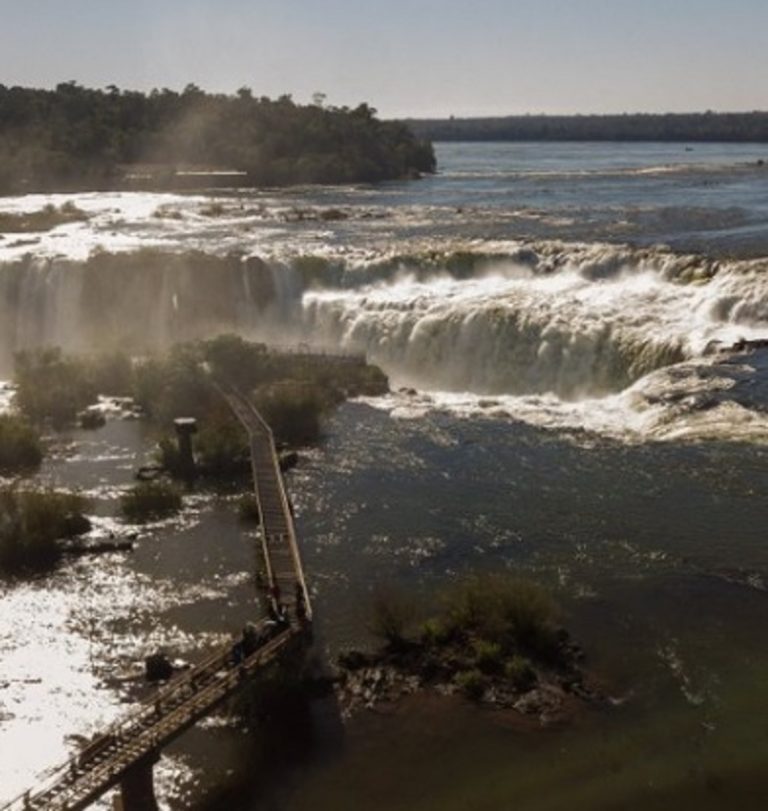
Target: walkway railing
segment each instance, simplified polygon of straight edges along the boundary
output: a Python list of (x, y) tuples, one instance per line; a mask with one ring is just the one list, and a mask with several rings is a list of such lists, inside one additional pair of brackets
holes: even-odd
[(264, 641), (258, 649), (240, 661), (231, 645), (222, 648), (198, 665), (159, 689), (135, 710), (109, 727), (88, 744), (80, 753), (58, 769), (36, 790), (23, 795), (3, 807), (3, 811), (28, 811), (32, 809), (50, 811), (78, 811), (85, 808), (119, 782), (126, 771), (151, 754), (160, 750), (239, 690), (248, 679), (274, 659), (290, 640), (301, 632), (297, 626), (286, 625), (272, 636), (272, 626), (266, 622), (257, 627)]
[(271, 606), (277, 617), (285, 610), (292, 617), (302, 617), (311, 622), (312, 610), (296, 536), (291, 507), (285, 490), (273, 433), (252, 403), (241, 393), (232, 387), (219, 386), (220, 390), (235, 414), (246, 429), (249, 437), (255, 493), (259, 510), (264, 559), (267, 565), (267, 576)]

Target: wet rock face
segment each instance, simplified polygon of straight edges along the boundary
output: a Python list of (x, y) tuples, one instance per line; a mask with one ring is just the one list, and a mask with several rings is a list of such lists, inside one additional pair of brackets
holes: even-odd
[(343, 672), (338, 683), (344, 714), (348, 716), (361, 709), (372, 709), (380, 703), (392, 703), (421, 689), (422, 683), (418, 676), (405, 674), (393, 667), (384, 665), (376, 665)]

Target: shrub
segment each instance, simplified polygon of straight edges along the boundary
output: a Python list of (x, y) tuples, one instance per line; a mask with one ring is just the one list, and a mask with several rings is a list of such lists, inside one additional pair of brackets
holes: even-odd
[(538, 678), (536, 673), (529, 659), (520, 655), (516, 655), (504, 664), (504, 675), (513, 684), (515, 688), (521, 691), (526, 691), (532, 689), (537, 682)]
[(206, 360), (209, 364), (214, 377), (242, 388), (251, 388), (263, 377), (266, 358), (266, 345), (259, 343), (249, 342), (239, 336), (232, 334), (222, 334), (203, 343), (203, 352)]
[(326, 407), (323, 392), (318, 386), (293, 382), (284, 382), (267, 387), (258, 391), (255, 398), (256, 404), (264, 418), (270, 426), (278, 442), (294, 446), (304, 445), (318, 440), (320, 436), (320, 417)]
[(378, 594), (374, 599), (370, 631), (376, 636), (384, 640), (389, 647), (395, 649), (404, 647), (407, 643), (407, 631), (414, 617), (414, 606), (400, 595), (390, 594)]
[(503, 652), (500, 644), (494, 642), (490, 642), (481, 639), (474, 642), (475, 662), (478, 669), (485, 674), (493, 674), (501, 672), (503, 668)]
[(18, 415), (0, 414), (0, 474), (8, 474), (35, 470), (42, 461), (43, 453), (39, 435), (25, 418)]
[(78, 423), (81, 428), (87, 430), (94, 430), (103, 427), (106, 423), (106, 419), (103, 413), (98, 410), (89, 408), (78, 415)]
[(446, 643), (450, 637), (449, 631), (441, 620), (436, 618), (430, 618), (422, 623), (420, 637), (423, 644), (427, 646), (437, 646)]
[(178, 489), (169, 483), (161, 481), (148, 481), (137, 484), (121, 498), (121, 508), (123, 516), (128, 520), (135, 523), (143, 523), (168, 517), (178, 512), (182, 506), (182, 498)]
[(543, 655), (550, 655), (556, 647), (556, 605), (546, 590), (534, 583), (501, 575), (487, 575), (472, 578), (453, 591), (449, 597), (446, 620), (455, 633), (473, 636), (500, 645), (503, 651), (512, 652), (521, 649)]
[(184, 467), (182, 463), (177, 441), (173, 438), (169, 437), (162, 437), (158, 443), (158, 447), (155, 455), (158, 463), (171, 477), (178, 478), (182, 478), (185, 472)]
[(41, 570), (53, 565), (59, 558), (61, 551), (57, 541), (81, 534), (90, 528), (90, 523), (83, 513), (86, 506), (85, 500), (78, 494), (57, 492), (52, 490), (23, 490), (14, 485), (0, 489), (0, 570), (9, 573), (26, 570)]
[(201, 420), (208, 414), (222, 407), (221, 398), (209, 382), (198, 347), (187, 344), (175, 346), (166, 357), (149, 359), (137, 364), (134, 373), (134, 398), (148, 416), (158, 423), (169, 423), (177, 417), (194, 417)]
[(455, 678), (455, 683), (467, 697), (474, 701), (481, 700), (485, 692), (487, 684), (485, 676), (478, 670), (460, 671)]
[(201, 472), (206, 475), (219, 478), (236, 476), (249, 471), (249, 451), (246, 431), (234, 417), (226, 414), (226, 417), (204, 422), (195, 440), (196, 455)]
[(34, 421), (50, 420), (57, 429), (73, 423), (78, 413), (96, 400), (97, 392), (86, 371), (85, 364), (62, 354), (60, 349), (53, 348), (19, 353), (15, 356), (15, 378), (17, 385), (16, 403), (22, 412)]
[(93, 387), (98, 394), (125, 397), (134, 395), (134, 367), (131, 358), (123, 352), (102, 353), (86, 358), (86, 374), (90, 380)]
[(244, 521), (257, 523), (261, 520), (258, 500), (255, 494), (245, 494), (240, 500), (238, 504), (238, 510), (240, 518)]

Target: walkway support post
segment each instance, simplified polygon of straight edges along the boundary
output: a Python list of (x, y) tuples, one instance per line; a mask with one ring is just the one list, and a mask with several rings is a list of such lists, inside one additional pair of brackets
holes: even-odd
[(158, 751), (153, 751), (125, 772), (120, 784), (120, 793), (117, 808), (121, 811), (159, 811), (159, 807), (154, 793), (153, 768), (159, 759)]

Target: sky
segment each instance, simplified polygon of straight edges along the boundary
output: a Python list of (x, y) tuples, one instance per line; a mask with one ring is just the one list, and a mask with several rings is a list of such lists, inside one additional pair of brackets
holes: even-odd
[(354, 105), (366, 100), (385, 117), (428, 117), (552, 113), (667, 112), (768, 109), (768, 0), (377, 0), (65, 0), (0, 0), (0, 84), (46, 87), (71, 79), (88, 86), (147, 90), (165, 86), (181, 90), (190, 81), (207, 90), (230, 92), (247, 85), (258, 95), (277, 96), (287, 92), (303, 103), (316, 92), (325, 93), (329, 104)]

